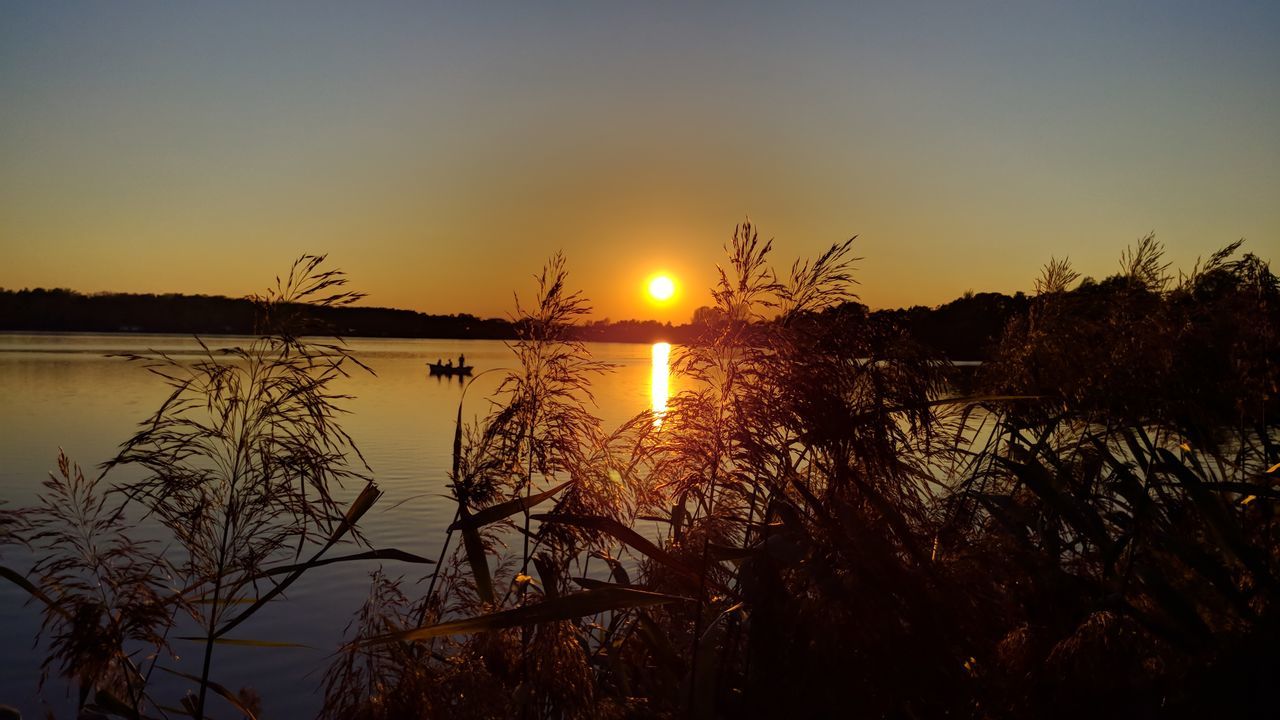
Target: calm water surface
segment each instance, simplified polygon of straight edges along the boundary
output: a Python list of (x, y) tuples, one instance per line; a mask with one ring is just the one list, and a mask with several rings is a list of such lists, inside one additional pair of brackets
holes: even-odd
[[(140, 422), (156, 409), (167, 393), (162, 381), (138, 366), (106, 354), (154, 350), (193, 356), (198, 347), (191, 337), (170, 335), (0, 334), (0, 497), (13, 507), (34, 504), (43, 478), (55, 467), (59, 447), (89, 472), (112, 455)], [(355, 339), (349, 345), (378, 375), (356, 375), (340, 384), (337, 390), (356, 397), (343, 406), (351, 412), (343, 421), (368, 460), (384, 496), (361, 524), (373, 546), (398, 548), (420, 555), (436, 558), (455, 507), (443, 498), (455, 415), (463, 391), (460, 381), (427, 377), (425, 363), (464, 354), (477, 371), (514, 367), (513, 355), (502, 341), (476, 341)], [(339, 646), (345, 627), (366, 596), (372, 564), (342, 563), (311, 571), (290, 588), (288, 599), (272, 603), (235, 632), (237, 636), (307, 644), (311, 649), (260, 649), (221, 647), (215, 651), (212, 678), (233, 689), (252, 684), (264, 697), (264, 718), (313, 717), (321, 704), (317, 691), (331, 653)], [(35, 695), (44, 651), (33, 643), (40, 615), (21, 589), (0, 580), (0, 701), (20, 708), (26, 717), (38, 717), (51, 707), (59, 717), (71, 716), (67, 686), (52, 671), (44, 692), (48, 706)], [(609, 430), (640, 411), (664, 408), (666, 348), (640, 344), (589, 344), (595, 358), (617, 364), (617, 370), (593, 382), (597, 413)], [(502, 372), (479, 377), (467, 392), (463, 418), (483, 416)], [(202, 647), (194, 642), (174, 642), (178, 669), (197, 675)], [(24, 572), (32, 560), (19, 550), (5, 549), (0, 562)], [(387, 563), (387, 573), (417, 580), (422, 567)], [(162, 700), (175, 700), (183, 685), (162, 680), (157, 695)], [(212, 338), (211, 348), (245, 344), (248, 338)]]

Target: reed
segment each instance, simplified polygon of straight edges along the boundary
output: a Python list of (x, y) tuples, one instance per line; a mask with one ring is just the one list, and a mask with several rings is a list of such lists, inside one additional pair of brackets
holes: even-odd
[[(172, 707), (147, 696), (146, 688), (155, 668), (191, 680), (195, 691), (181, 699), (181, 712), (203, 719), (210, 689), (243, 715), (254, 717), (257, 703), (251, 692), (233, 692), (210, 678), (215, 645), (227, 642), (273, 645), (259, 639), (227, 636), (310, 568), (331, 562), (370, 558), (430, 562), (392, 549), (322, 560), (323, 554), (347, 537), (359, 539), (355, 525), (380, 495), (357, 448), (340, 424), (342, 396), (331, 385), (353, 368), (367, 370), (340, 341), (312, 342), (312, 307), (345, 306), (360, 296), (344, 290), (342, 273), (321, 269), (322, 257), (306, 256), (270, 292), (254, 299), (260, 311), (260, 336), (247, 346), (215, 351), (201, 341), (202, 356), (193, 363), (159, 353), (125, 356), (163, 380), (171, 390), (166, 400), (90, 481), (63, 456), (39, 507), (22, 510), (18, 539), (34, 547), (40, 559), (30, 573), (5, 572), (45, 604), (45, 627), (52, 632), (49, 661), (79, 683), (81, 708), (135, 718)], [(196, 640), (204, 647), (199, 676), (161, 665), (172, 628), (183, 614), (191, 617), (202, 631)], [(128, 518), (141, 516), (163, 528), (181, 553), (161, 554), (151, 544), (131, 540), (137, 529)], [(351, 482), (363, 488), (346, 508), (333, 496), (336, 489)], [(108, 484), (110, 470), (133, 465), (132, 478)]]
[[(454, 482), (464, 540), (425, 614), (401, 616), (378, 634), (354, 634), (346, 652), (377, 654), (412, 643), (423, 652), (399, 654), (393, 682), (364, 697), (417, 698), (389, 713), (373, 702), (358, 706), (367, 718), (421, 712), (481, 717), (866, 715), (871, 716), (1067, 717), (1098, 713), (1150, 717), (1222, 707), (1240, 715), (1259, 708), (1244, 689), (1257, 687), (1274, 624), (1273, 481), (1276, 472), (1277, 282), (1264, 262), (1229, 247), (1174, 283), (1152, 237), (1122, 256), (1121, 273), (1101, 283), (1083, 282), (1067, 261), (1050, 261), (1028, 314), (1010, 324), (995, 361), (981, 371), (979, 396), (949, 396), (949, 365), (893, 326), (852, 309), (852, 262), (846, 242), (780, 276), (769, 265), (770, 247), (748, 223), (736, 229), (698, 339), (676, 360), (685, 387), (658, 424), (644, 414), (611, 435), (599, 434), (579, 399), (571, 400), (574, 419), (535, 484), (529, 420), (544, 388), (532, 382), (545, 346), (515, 347), (521, 367), (499, 409), (458, 443)], [(329, 686), (330, 706), (360, 690), (360, 678), (347, 674)], [(640, 521), (665, 528), (658, 536), (637, 533)], [(505, 551), (504, 538), (516, 538), (521, 552)], [(608, 579), (586, 574), (595, 559)]]
[[(698, 338), (676, 355), (682, 389), (660, 418), (645, 412), (610, 432), (592, 413), (591, 380), (607, 370), (572, 333), (589, 308), (569, 287), (565, 260), (555, 255), (537, 277), (533, 302), (517, 305), (511, 370), (476, 422), (457, 409), (448, 486), (456, 509), (428, 582), (417, 585), (379, 570), (324, 680), (324, 717), (891, 717), (1268, 716), (1273, 706), (1262, 694), (1280, 637), (1277, 481), (1280, 476), (1280, 283), (1266, 262), (1232, 244), (1175, 279), (1153, 237), (1125, 251), (1115, 277), (1082, 281), (1066, 259), (1049, 261), (1026, 313), (1013, 318), (970, 395), (956, 396), (949, 362), (855, 304), (852, 240), (778, 273), (754, 225), (734, 229), (709, 309), (699, 312)], [(313, 347), (280, 325), (257, 345), (194, 363), (136, 358), (171, 384), (175, 392), (109, 465), (138, 464), (146, 477), (109, 490), (159, 518), (187, 552), (174, 567), (128, 537), (127, 515), (63, 459), (43, 508), (0, 514), (0, 530), (45, 554), (33, 575), (2, 571), (46, 604), (55, 639), (51, 659), (80, 680), (86, 703), (130, 718), (150, 707), (140, 647), (162, 650), (178, 607), (201, 623), (206, 662), (184, 711), (202, 718), (208, 689), (251, 717), (254, 703), (209, 679), (215, 644), (304, 571), (328, 562), (361, 559), (430, 561), (389, 549), (321, 560), (378, 497), (351, 439), (342, 432), (331, 382), (359, 363), (339, 343)], [(265, 317), (300, 319), (301, 298), (339, 305), (353, 297), (311, 258), (264, 303)], [(329, 488), (352, 480), (366, 489), (344, 513)], [(264, 594), (254, 583), (283, 576)]]

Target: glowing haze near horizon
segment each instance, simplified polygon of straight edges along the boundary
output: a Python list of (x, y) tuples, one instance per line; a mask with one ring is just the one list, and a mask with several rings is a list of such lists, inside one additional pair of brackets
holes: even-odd
[[(748, 214), (774, 242), (778, 267), (856, 234), (861, 299), (874, 307), (944, 303), (966, 290), (1024, 290), (1048, 257), (1068, 255), (1085, 275), (1111, 275), (1122, 247), (1153, 230), (1179, 266), (1242, 236), (1252, 251), (1275, 260), (1280, 235), (1280, 3), (882, 3), (669, 5), (488, 3), (445, 9), (422, 4), (104, 3), (6, 3), (0, 10), (0, 287), (242, 295), (262, 289), (300, 253), (327, 253), (376, 304), (439, 313), (505, 314), (550, 253), (565, 252), (573, 284), (593, 301), (597, 317), (683, 320), (704, 303), (731, 228)], [(659, 270), (673, 274), (683, 290), (669, 308), (645, 302), (645, 280)]]

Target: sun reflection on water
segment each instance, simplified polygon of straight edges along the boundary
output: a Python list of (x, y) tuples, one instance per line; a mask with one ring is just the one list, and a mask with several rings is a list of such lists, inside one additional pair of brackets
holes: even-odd
[(653, 343), (652, 350), (651, 389), (651, 408), (654, 415), (654, 426), (660, 426), (667, 409), (667, 404), (669, 396), (669, 360), (671, 345), (665, 342)]

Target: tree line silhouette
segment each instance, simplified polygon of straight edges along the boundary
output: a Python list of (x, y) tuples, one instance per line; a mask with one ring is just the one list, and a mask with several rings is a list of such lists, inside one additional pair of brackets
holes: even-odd
[[(12, 290), (0, 288), (0, 331), (55, 332), (114, 332), (253, 335), (256, 306), (251, 299), (201, 295), (111, 293), (85, 294), (66, 289), (34, 289)], [(1011, 318), (1027, 313), (1028, 299), (1021, 291), (1014, 295), (986, 292), (967, 295), (938, 307), (914, 306), (910, 308), (872, 311), (865, 305), (851, 301), (822, 312), (817, 318), (857, 315), (896, 325), (920, 343), (953, 360), (985, 360)], [(299, 306), (296, 310), (311, 316), (316, 323), (348, 337), (375, 337), (514, 340), (520, 335), (516, 322), (501, 318), (483, 318), (469, 314), (437, 315), (402, 309), (356, 306), (334, 307)], [(699, 307), (690, 322), (676, 325), (649, 320), (598, 320), (576, 326), (575, 338), (586, 341), (648, 343), (662, 341), (685, 343), (694, 341), (716, 317), (712, 307)]]

